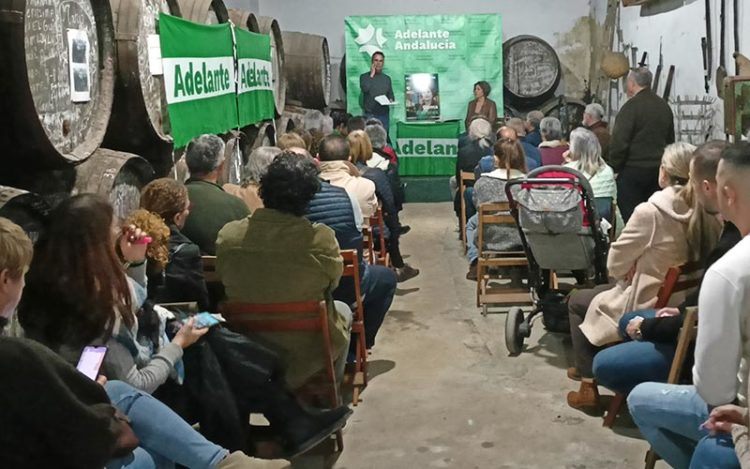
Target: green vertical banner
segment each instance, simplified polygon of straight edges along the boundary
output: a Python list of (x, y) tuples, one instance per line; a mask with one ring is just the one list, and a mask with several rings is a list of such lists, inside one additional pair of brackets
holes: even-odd
[(235, 81), (235, 71), (232, 33), (230, 24), (210, 25), (201, 25), (161, 13), (159, 26), (165, 89), (175, 148), (183, 147), (195, 136), (205, 133), (221, 133), (236, 127), (238, 114)]
[[(436, 15), (432, 16), (348, 16), (345, 21), (347, 92), (348, 112), (357, 115), (363, 114), (359, 77), (370, 70), (372, 53), (382, 51), (385, 56), (384, 73), (390, 76), (397, 105), (390, 107), (391, 137), (395, 136), (400, 122), (406, 122), (407, 76), (418, 74), (436, 75), (440, 93), (433, 101), (439, 105), (439, 121), (458, 119), (459, 132), (463, 128), (468, 104), (473, 98), (473, 84), (482, 80), (489, 82), (492, 90), (489, 98), (495, 101), (499, 110), (503, 108), (502, 38), (501, 17), (497, 15)], [(446, 163), (428, 163), (427, 158), (448, 158), (452, 156), (435, 154), (402, 156), (404, 152), (402, 148), (399, 155), (408, 169), (406, 174), (419, 175), (439, 175), (445, 172)], [(410, 163), (410, 158), (418, 158), (425, 161)], [(442, 148), (440, 144), (429, 148)]]
[(258, 34), (235, 28), (235, 34), (237, 49), (239, 80), (238, 92), (239, 118), (240, 126), (250, 125), (266, 119), (273, 119), (275, 115), (275, 105), (272, 84), (272, 72), (270, 36)]

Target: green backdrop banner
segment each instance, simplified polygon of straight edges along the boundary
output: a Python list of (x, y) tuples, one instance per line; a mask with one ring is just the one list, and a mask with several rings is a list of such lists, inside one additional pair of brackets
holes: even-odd
[(235, 28), (235, 33), (237, 49), (239, 79), (238, 88), (239, 118), (240, 126), (250, 125), (266, 119), (274, 119), (275, 111), (272, 83), (271, 48), (269, 35), (262, 35)]
[(458, 148), (458, 136), (461, 127), (458, 120), (444, 122), (428, 123), (415, 123), (397, 122), (397, 144), (399, 152), (399, 174), (406, 176), (445, 176), (454, 175)]
[[(348, 112), (356, 115), (363, 114), (359, 76), (370, 70), (371, 57), (374, 52), (381, 51), (385, 54), (384, 72), (391, 77), (395, 100), (399, 103), (390, 109), (391, 137), (396, 129), (398, 121), (406, 121), (406, 76), (417, 73), (438, 74), (440, 120), (459, 119), (459, 129), (463, 129), (468, 102), (473, 99), (473, 84), (483, 79), (493, 88), (490, 96), (496, 103), (499, 110), (503, 107), (502, 39), (501, 20), (500, 15), (461, 15), (457, 16), (437, 15), (433, 16), (348, 16), (345, 21), (347, 93)], [(399, 155), (406, 167), (412, 166), (415, 171), (408, 173), (421, 175), (454, 174), (446, 171), (448, 162), (427, 162), (424, 155), (412, 155), (404, 157), (402, 149)], [(433, 154), (429, 157), (451, 159), (450, 155)], [(419, 172), (418, 167), (425, 170), (429, 167), (438, 172)], [(419, 162), (410, 162), (411, 158), (419, 158)]]
[(175, 147), (185, 146), (193, 137), (205, 133), (220, 133), (237, 126), (237, 105), (232, 31), (230, 24), (210, 25), (200, 25), (161, 13), (159, 25), (165, 87), (169, 114)]

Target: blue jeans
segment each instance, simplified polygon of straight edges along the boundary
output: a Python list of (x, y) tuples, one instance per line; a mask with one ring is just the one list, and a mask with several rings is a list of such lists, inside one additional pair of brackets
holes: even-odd
[(731, 435), (727, 434), (718, 434), (718, 435), (705, 437), (697, 444), (690, 463), (690, 469), (740, 469), (740, 464), (734, 449), (734, 444)]
[(648, 382), (640, 384), (634, 388), (628, 397), (628, 405), (631, 416), (643, 435), (657, 453), (671, 466), (676, 469), (689, 469), (691, 458), (698, 442), (706, 436), (707, 432), (700, 427), (709, 416), (708, 406), (698, 394), (695, 387), (690, 385), (678, 385)]
[(646, 341), (631, 341), (626, 332), (628, 322), (636, 316), (647, 318), (655, 317), (655, 310), (643, 310), (629, 313), (623, 316), (619, 323), (620, 332), (626, 342), (601, 350), (595, 357), (593, 363), (593, 373), (598, 383), (611, 390), (626, 394), (638, 384), (646, 382), (666, 382), (674, 356), (676, 348), (675, 344), (650, 342)]
[(178, 464), (194, 469), (215, 467), (228, 454), (227, 450), (208, 441), (168, 407), (147, 393), (140, 391), (121, 381), (109, 381), (104, 387), (112, 403), (116, 407), (131, 420), (131, 427), (140, 441), (140, 447), (127, 457), (111, 461), (106, 465), (107, 469), (118, 469), (122, 468), (135, 469), (173, 468)]
[(478, 216), (479, 215), (475, 214), (467, 220), (466, 227), (466, 235), (467, 251), (466, 256), (470, 264), (475, 262), (478, 258), (478, 249), (476, 244), (477, 240), (476, 240), (478, 225)]

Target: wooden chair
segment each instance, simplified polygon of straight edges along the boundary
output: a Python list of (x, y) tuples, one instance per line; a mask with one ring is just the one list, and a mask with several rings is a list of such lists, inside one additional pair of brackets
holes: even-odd
[(364, 323), (364, 315), (362, 297), (360, 283), (360, 278), (358, 254), (355, 250), (345, 250), (341, 252), (344, 264), (343, 276), (352, 278), (354, 285), (356, 304), (353, 317), (351, 332), (355, 336), (356, 346), (356, 354), (354, 374), (352, 382), (353, 384), (353, 391), (352, 402), (355, 407), (361, 400), (359, 396), (362, 391), (367, 385), (367, 353)]
[[(691, 307), (686, 309), (686, 312), (682, 327), (680, 332), (674, 357), (667, 382), (670, 384), (679, 384), (685, 362), (690, 346), (695, 340), (697, 336), (698, 319), (697, 308)], [(653, 469), (657, 460), (661, 459), (651, 447), (647, 452), (645, 458), (645, 469)]]
[[(372, 255), (373, 259), (371, 263), (388, 267), (390, 264), (390, 257), (387, 250), (385, 235), (385, 225), (383, 216), (382, 207), (378, 207), (375, 215), (369, 218), (371, 236), (368, 242), (368, 248), (372, 250)], [(372, 229), (377, 226), (379, 232), (376, 236)], [(378, 250), (375, 249), (375, 238), (377, 238), (378, 244)]]
[(466, 227), (467, 222), (465, 193), (468, 186), (468, 182), (472, 182), (476, 181), (475, 173), (468, 171), (460, 171), (460, 180), (458, 181), (460, 202), (460, 235), (464, 252), (467, 250)]
[(486, 316), (489, 305), (514, 305), (531, 303), (528, 289), (505, 287), (497, 287), (493, 288), (489, 287), (490, 277), (487, 271), (491, 268), (528, 267), (528, 261), (524, 251), (491, 251), (485, 249), (484, 232), (489, 225), (512, 226), (514, 230), (518, 230), (515, 220), (511, 215), (508, 202), (483, 204), (478, 209), (478, 236), (477, 247), (478, 251), (477, 270), (477, 288), (476, 292), (477, 306), (483, 308), (482, 314)]
[[(321, 347), (325, 357), (325, 372), (327, 395), (330, 407), (334, 408), (340, 405), (339, 384), (336, 378), (334, 365), (335, 359), (333, 352), (328, 322), (328, 309), (325, 301), (312, 300), (300, 302), (262, 304), (250, 303), (234, 303), (228, 302), (221, 304), (219, 310), (234, 330), (245, 334), (263, 332), (319, 332), (321, 337)], [(343, 449), (343, 439), (340, 429), (336, 435), (337, 449), (340, 453)]]
[[(701, 274), (701, 266), (699, 262), (691, 262), (679, 267), (673, 267), (668, 270), (663, 283), (657, 295), (657, 301), (654, 307), (656, 310), (666, 307), (669, 303), (671, 296), (675, 293), (688, 291), (699, 286)], [(620, 393), (616, 393), (613, 398), (604, 417), (603, 422), (604, 427), (611, 428), (617, 416), (623, 408), (626, 401), (627, 395)]]
[(221, 281), (216, 270), (216, 256), (202, 256), (203, 270), (204, 278), (207, 284), (210, 283), (220, 283)]

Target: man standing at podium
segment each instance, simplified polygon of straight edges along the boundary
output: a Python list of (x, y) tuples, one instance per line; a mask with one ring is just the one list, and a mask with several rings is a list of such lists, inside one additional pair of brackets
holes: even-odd
[(363, 108), (367, 118), (376, 118), (381, 121), (386, 131), (389, 132), (389, 107), (378, 103), (375, 98), (381, 96), (386, 96), (390, 102), (394, 101), (394, 97), (391, 80), (389, 76), (383, 73), (384, 61), (384, 54), (379, 51), (372, 55), (370, 71), (360, 75), (360, 87), (363, 99)]

